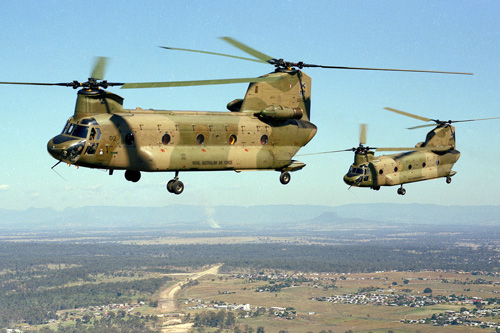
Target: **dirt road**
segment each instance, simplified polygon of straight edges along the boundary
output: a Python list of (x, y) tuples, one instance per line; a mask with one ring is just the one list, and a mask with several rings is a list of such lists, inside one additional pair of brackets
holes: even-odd
[[(158, 304), (158, 307), (162, 313), (174, 312), (174, 311), (178, 310), (177, 295), (184, 285), (191, 281), (195, 280), (205, 275), (213, 274), (217, 274), (219, 269), (223, 264), (218, 264), (204, 271), (200, 272), (193, 273), (187, 274), (181, 274), (186, 275), (185, 279), (170, 287), (161, 292), (160, 297)], [(179, 273), (174, 275), (180, 275)]]

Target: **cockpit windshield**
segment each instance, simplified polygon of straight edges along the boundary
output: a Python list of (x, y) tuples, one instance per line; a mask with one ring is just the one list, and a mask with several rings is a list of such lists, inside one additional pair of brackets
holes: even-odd
[(359, 167), (351, 166), (349, 170), (350, 175), (351, 174), (358, 175), (367, 175), (369, 172), (369, 170), (366, 165), (362, 165)]
[(77, 125), (74, 130), (72, 134), (72, 136), (74, 136), (82, 138), (86, 138), (88, 133), (89, 127), (87, 126)]
[(97, 121), (93, 118), (86, 118), (81, 120), (79, 124), (72, 123), (70, 119), (65, 126), (62, 132), (62, 134), (64, 134), (86, 139), (89, 132), (89, 126), (87, 125), (98, 125)]

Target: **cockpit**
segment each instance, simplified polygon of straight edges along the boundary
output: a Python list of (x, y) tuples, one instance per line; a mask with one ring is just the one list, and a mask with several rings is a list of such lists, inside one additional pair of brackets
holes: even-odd
[(365, 175), (365, 176), (369, 174), (369, 169), (367, 165), (363, 165), (357, 166), (351, 165), (351, 167), (349, 169), (347, 174), (350, 176), (361, 175)]
[(78, 122), (75, 122), (73, 118), (70, 118), (59, 135), (50, 140), (47, 147), (50, 154), (55, 158), (61, 161), (72, 163), (76, 163), (84, 151), (86, 144), (85, 154), (90, 155), (95, 154), (98, 146), (101, 135), (101, 131), (97, 126), (99, 125), (94, 118), (86, 118), (82, 119)]
[[(77, 123), (72, 122), (72, 119), (68, 120), (61, 134), (81, 138), (86, 140), (89, 132), (89, 129), (91, 125), (97, 126), (98, 125), (97, 121), (93, 118), (86, 118)], [(96, 129), (92, 128), (96, 134)], [(99, 132), (99, 138), (100, 136), (100, 130)]]

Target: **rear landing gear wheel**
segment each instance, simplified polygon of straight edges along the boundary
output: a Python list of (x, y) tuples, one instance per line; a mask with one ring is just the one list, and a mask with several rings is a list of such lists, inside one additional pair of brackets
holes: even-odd
[(291, 178), (291, 176), (289, 172), (285, 171), (281, 173), (280, 178), (280, 182), (284, 185), (288, 184), (290, 182)]
[(406, 194), (406, 190), (402, 187), (400, 187), (397, 191), (398, 194), (400, 195), (404, 195)]
[(133, 182), (137, 182), (140, 180), (141, 176), (140, 171), (126, 170), (125, 175), (126, 180)]
[(449, 184), (451, 183), (452, 179), (451, 177), (446, 177), (446, 183)]

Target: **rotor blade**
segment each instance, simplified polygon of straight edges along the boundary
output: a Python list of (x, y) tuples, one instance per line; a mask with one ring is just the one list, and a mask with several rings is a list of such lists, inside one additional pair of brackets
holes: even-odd
[(304, 154), (296, 155), (297, 156), (306, 156), (315, 155), (326, 154), (342, 152), (354, 151), (357, 149), (355, 148), (351, 148), (349, 149), (340, 150), (332, 151), (321, 152), (313, 153)]
[(452, 123), (463, 122), (480, 121), (485, 120), (500, 119), (500, 117), (493, 117), (489, 118), (473, 119), (467, 120), (463, 120), (453, 121), (449, 121)]
[(160, 47), (169, 50), (173, 50), (190, 52), (194, 52), (199, 53), (208, 54), (233, 58), (237, 59), (250, 61), (262, 63), (267, 63), (266, 61), (262, 61), (262, 60), (244, 57), (237, 56), (220, 53), (205, 51), (181, 48), (167, 47), (162, 46)]
[(450, 74), (469, 75), (473, 75), (473, 73), (457, 72), (439, 71), (423, 70), (401, 69), (376, 68), (357, 67), (337, 66), (316, 65), (312, 64), (302, 64), (302, 67), (313, 67), (322, 68), (337, 69), (360, 70), (381, 71), (385, 71), (408, 72), (412, 72), (431, 73)]
[(367, 124), (360, 124), (360, 145), (365, 144), (366, 144), (366, 140)]
[(94, 64), (93, 70), (91, 74), (91, 78), (93, 78), (97, 80), (103, 80), (104, 76), (104, 73), (106, 65), (108, 58), (106, 57), (96, 57)]
[(409, 117), (427, 122), (433, 120), (428, 118), (416, 115), (399, 110), (393, 108), (387, 107), (384, 108), (384, 109)]
[(427, 124), (425, 125), (421, 125), (408, 128), (407, 129), (411, 130), (421, 128), (430, 127), (434, 127), (438, 125), (435, 124)]
[(276, 81), (282, 79), (279, 77), (266, 77), (250, 78), (222, 79), (203, 80), (189, 81), (181, 81), (159, 82), (128, 83), (125, 83), (120, 89), (150, 88), (174, 87), (189, 86), (212, 85), (227, 84), (239, 83), (256, 82), (267, 82)]
[(232, 45), (248, 54), (249, 54), (258, 59), (264, 62), (268, 62), (270, 60), (274, 59), (274, 58), (260, 52), (240, 42), (239, 42), (232, 38), (228, 37), (220, 37), (220, 39), (224, 40)]
[(42, 83), (24, 82), (0, 82), (0, 84), (19, 85), (31, 85), (48, 86), (72, 86), (73, 83)]
[(453, 147), (449, 146), (437, 146), (435, 147), (397, 147), (399, 148), (393, 147), (375, 148), (371, 148), (379, 151), (446, 151), (451, 149)]

